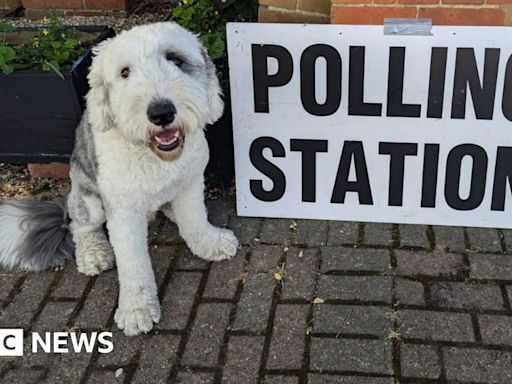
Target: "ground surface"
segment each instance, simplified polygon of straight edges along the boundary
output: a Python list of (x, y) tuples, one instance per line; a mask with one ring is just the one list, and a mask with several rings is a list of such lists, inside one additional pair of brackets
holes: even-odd
[(32, 274), (1, 272), (0, 279), (2, 304), (0, 327), (22, 327), (27, 331), (83, 330), (88, 331), (112, 330), (114, 334), (114, 352), (105, 355), (94, 353), (54, 355), (26, 353), (23, 358), (2, 358), (0, 365), (0, 381), (7, 383), (183, 383), (364, 384), (456, 382), (512, 383), (512, 232), (488, 229), (368, 224), (316, 221), (238, 218), (231, 202), (209, 201), (211, 219), (218, 225), (228, 225), (235, 230), (243, 246), (234, 260), (211, 264), (190, 256), (172, 224), (159, 217), (151, 226), (151, 250), (162, 303), (162, 319), (154, 331), (144, 336), (129, 339), (117, 331), (113, 321), (118, 285), (115, 270), (90, 278), (77, 274), (75, 264), (70, 264), (64, 270)]

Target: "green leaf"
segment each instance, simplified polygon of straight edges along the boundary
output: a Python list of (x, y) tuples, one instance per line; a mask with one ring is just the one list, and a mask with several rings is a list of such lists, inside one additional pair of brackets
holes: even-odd
[(9, 75), (14, 72), (14, 66), (10, 65), (6, 65), (2, 66), (2, 72), (7, 75)]
[(45, 61), (44, 64), (45, 64), (51, 68), (56, 74), (64, 80), (64, 77), (60, 70), (60, 67), (58, 63), (57, 62), (53, 62)]
[(0, 22), (0, 32), (11, 32), (15, 29), (14, 28), (11, 24), (4, 22)]
[(75, 39), (67, 39), (64, 44), (64, 47), (70, 49), (76, 47), (78, 45), (78, 41)]

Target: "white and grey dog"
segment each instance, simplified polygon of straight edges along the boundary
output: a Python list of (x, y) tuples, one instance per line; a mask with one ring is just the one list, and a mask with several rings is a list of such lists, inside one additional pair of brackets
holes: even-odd
[[(208, 221), (203, 195), (204, 185), (203, 172), (210, 156), (203, 128), (219, 119), (223, 111), (220, 87), (213, 64), (196, 36), (174, 23), (168, 22), (136, 27), (102, 43), (93, 50), (95, 54), (88, 78), (91, 88), (87, 96), (87, 109), (77, 130), (75, 147), (71, 160), (71, 190), (66, 200), (30, 201), (0, 205), (0, 265), (4, 267), (40, 270), (61, 264), (75, 252), (78, 270), (88, 275), (95, 275), (112, 267), (115, 258), (119, 277), (120, 291), (115, 321), (127, 336), (150, 331), (160, 318), (160, 308), (155, 280), (148, 249), (148, 214), (160, 210), (178, 225), (180, 234), (195, 255), (208, 260), (221, 260), (234, 256), (239, 243), (230, 230), (214, 227)], [(108, 238), (102, 229), (106, 221)]]

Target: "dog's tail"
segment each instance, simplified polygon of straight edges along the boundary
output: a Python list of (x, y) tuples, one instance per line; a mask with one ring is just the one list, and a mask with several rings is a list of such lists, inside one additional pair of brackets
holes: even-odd
[(32, 271), (37, 271), (61, 265), (74, 255), (74, 245), (69, 227), (69, 220), (68, 216), (66, 198), (62, 197), (53, 200), (41, 201), (30, 199), (23, 201), (11, 203), (0, 204), (0, 266), (9, 269), (19, 268)]

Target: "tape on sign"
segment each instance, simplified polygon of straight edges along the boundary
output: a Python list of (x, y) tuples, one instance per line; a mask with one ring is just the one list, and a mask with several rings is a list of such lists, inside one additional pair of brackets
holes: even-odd
[(388, 18), (384, 20), (384, 35), (399, 35), (422, 36), (432, 36), (432, 19), (406, 19)]

